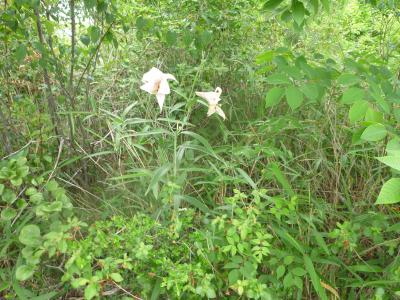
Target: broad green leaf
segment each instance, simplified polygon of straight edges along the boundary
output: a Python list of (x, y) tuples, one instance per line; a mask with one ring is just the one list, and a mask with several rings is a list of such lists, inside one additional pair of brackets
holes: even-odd
[(110, 276), (112, 280), (118, 283), (123, 281), (123, 277), (118, 273), (111, 273)]
[(86, 46), (88, 46), (90, 43), (90, 37), (88, 35), (84, 34), (80, 36), (80, 41)]
[(289, 78), (287, 74), (280, 73), (276, 73), (271, 75), (266, 78), (267, 83), (272, 84), (290, 84), (290, 82)]
[(86, 300), (90, 300), (95, 297), (98, 296), (98, 285), (93, 283), (91, 283), (85, 288), (84, 295)]
[(365, 115), (365, 121), (373, 123), (381, 123), (383, 120), (383, 115), (381, 112), (377, 111), (370, 107), (369, 107)]
[(329, 0), (321, 0), (321, 2), (323, 6), (323, 8), (327, 11), (331, 10), (330, 9), (330, 4)]
[(301, 86), (300, 87), (301, 92), (308, 98), (311, 100), (314, 100), (318, 98), (319, 94), (319, 92), (318, 85), (313, 83), (308, 83)]
[(230, 285), (232, 285), (237, 282), (238, 279), (239, 281), (240, 275), (239, 271), (238, 269), (235, 269), (231, 270), (228, 274), (228, 280)]
[(367, 101), (363, 100), (359, 100), (353, 104), (349, 111), (349, 119), (351, 123), (354, 123), (363, 119), (366, 113), (369, 106), (369, 104)]
[(386, 137), (387, 133), (387, 131), (384, 125), (379, 123), (368, 126), (367, 128), (366, 128), (361, 136), (361, 139), (372, 142), (378, 141)]
[(310, 3), (313, 10), (313, 14), (317, 14), (319, 10), (319, 0), (310, 0)]
[(343, 93), (341, 101), (344, 104), (352, 104), (356, 102), (356, 101), (363, 100), (364, 98), (364, 92), (362, 89), (354, 87), (348, 89)]
[(7, 190), (6, 188), (2, 194), (2, 200), (9, 204), (11, 204), (17, 199), (17, 195), (15, 193), (8, 189)]
[(273, 60), (275, 53), (274, 51), (270, 50), (271, 51), (267, 51), (261, 54), (256, 57), (256, 62), (257, 64), (261, 64), (265, 63), (270, 62)]
[(18, 267), (16, 271), (16, 276), (17, 280), (24, 281), (28, 279), (33, 275), (35, 270), (35, 266), (29, 265), (22, 265)]
[(358, 82), (359, 84), (360, 78), (357, 76), (352, 74), (346, 73), (342, 74), (337, 78), (337, 80), (339, 84), (348, 86), (357, 84)]
[(169, 30), (165, 35), (165, 39), (168, 46), (175, 46), (177, 42), (177, 33), (173, 31)]
[(300, 25), (303, 23), (305, 15), (305, 9), (303, 3), (299, 1), (295, 0), (293, 1), (292, 10), (293, 18), (298, 25)]
[(84, 0), (84, 4), (87, 9), (91, 9), (91, 8), (95, 7), (95, 6), (97, 2), (96, 0)]
[(284, 277), (283, 282), (284, 288), (288, 289), (294, 285), (293, 275), (290, 273), (289, 273)]
[[(386, 146), (386, 151), (389, 156), (400, 156), (400, 140), (399, 138), (395, 138), (391, 140), (390, 140)], [(1, 191), (0, 193), (1, 195)]]
[(284, 0), (269, 0), (267, 1), (266, 1), (263, 7), (264, 9), (269, 10), (273, 9), (279, 6), (283, 1)]
[(293, 275), (298, 276), (300, 277), (305, 275), (307, 273), (304, 269), (300, 267), (297, 267), (293, 269), (292, 268), (291, 272)]
[(1, 220), (6, 221), (12, 220), (16, 215), (17, 214), (16, 210), (10, 207), (6, 207), (8, 208), (2, 209), (0, 216)]
[(296, 87), (291, 86), (287, 88), (285, 92), (288, 105), (290, 106), (293, 111), (300, 107), (304, 100), (303, 93), (302, 95), (301, 91)]
[(101, 34), (100, 28), (96, 26), (90, 26), (88, 29), (88, 31), (90, 38), (92, 42), (92, 43), (96, 43), (99, 39)]
[(281, 100), (284, 93), (284, 90), (281, 88), (277, 87), (273, 87), (273, 88), (269, 90), (266, 96), (265, 100), (265, 104), (267, 108), (270, 107), (277, 105), (280, 101)]
[(394, 204), (400, 202), (400, 178), (393, 178), (389, 180), (383, 185), (377, 200), (374, 204)]
[(20, 63), (21, 63), (25, 57), (27, 53), (26, 45), (20, 44), (15, 51), (15, 58), (19, 64)]
[(392, 156), (378, 157), (377, 159), (388, 166), (398, 171), (400, 171), (400, 155), (396, 156)]
[(151, 300), (155, 300), (159, 299), (159, 296), (161, 292), (161, 288), (162, 280), (160, 277), (159, 279), (157, 279), (153, 287), (152, 292), (150, 299)]
[(277, 279), (279, 279), (284, 275), (286, 270), (284, 265), (280, 265), (277, 269), (276, 271)]
[(19, 238), (20, 242), (27, 246), (30, 246), (35, 247), (41, 245), (41, 241), (40, 228), (36, 225), (34, 225), (30, 224), (32, 225), (27, 225), (23, 227), (20, 233)]
[(51, 192), (55, 192), (58, 188), (59, 187), (58, 183), (54, 180), (50, 180), (46, 185), (46, 187), (45, 185), (47, 191)]

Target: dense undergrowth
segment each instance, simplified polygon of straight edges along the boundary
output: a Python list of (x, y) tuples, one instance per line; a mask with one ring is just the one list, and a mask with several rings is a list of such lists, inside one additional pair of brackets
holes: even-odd
[[(48, 1), (7, 0), (2, 4), (0, 22), (1, 79), (0, 92), (0, 299), (395, 299), (400, 296), (399, 223), (400, 182), (399, 93), (399, 7), (396, 1), (356, 1), (293, 0), (243, 1), (239, 0), (129, 1), (90, 0)], [(143, 75), (153, 67), (174, 75), (161, 112), (155, 96), (141, 89)], [(213, 104), (198, 96), (198, 91), (217, 91), (223, 89), (217, 107), (224, 112), (207, 115)]]

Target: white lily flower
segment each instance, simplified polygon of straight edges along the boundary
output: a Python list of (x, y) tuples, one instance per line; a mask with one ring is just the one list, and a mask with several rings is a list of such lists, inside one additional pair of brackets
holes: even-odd
[(166, 74), (154, 67), (144, 74), (142, 80), (143, 84), (140, 88), (148, 93), (156, 95), (157, 101), (160, 108), (160, 113), (162, 110), (165, 99), (165, 95), (170, 94), (170, 88), (167, 80), (176, 80), (174, 76), (170, 74)]
[(222, 90), (220, 87), (217, 87), (214, 92), (196, 92), (196, 95), (206, 100), (207, 100), (209, 106), (207, 114), (207, 116), (211, 116), (212, 114), (216, 113), (221, 116), (225, 121), (226, 117), (223, 111), (218, 103), (221, 100), (220, 97)]

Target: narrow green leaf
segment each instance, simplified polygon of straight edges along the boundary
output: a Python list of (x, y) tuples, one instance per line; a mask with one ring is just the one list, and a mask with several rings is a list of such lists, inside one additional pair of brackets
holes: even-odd
[(324, 289), (323, 288), (321, 284), (321, 280), (317, 273), (316, 272), (313, 264), (311, 259), (308, 255), (304, 255), (304, 264), (308, 274), (310, 277), (313, 286), (316, 292), (319, 297), (319, 299), (326, 300), (328, 299)]

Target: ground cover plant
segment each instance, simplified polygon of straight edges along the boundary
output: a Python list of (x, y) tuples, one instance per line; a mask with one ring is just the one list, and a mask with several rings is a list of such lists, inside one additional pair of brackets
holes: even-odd
[(399, 77), (400, 2), (392, 0), (265, 0), (185, 0), (135, 1), (113, 0), (4, 0), (0, 5), (0, 177), (0, 299), (395, 299), (400, 298), (400, 211), (400, 105)]

